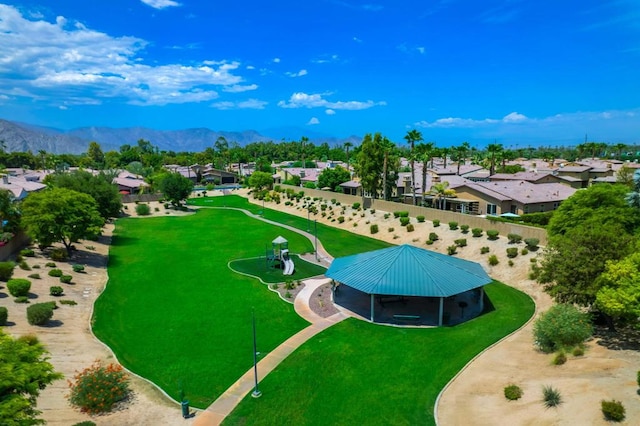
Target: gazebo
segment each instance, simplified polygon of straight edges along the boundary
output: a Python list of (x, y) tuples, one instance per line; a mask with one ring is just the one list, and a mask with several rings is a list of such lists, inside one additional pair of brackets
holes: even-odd
[(476, 289), (481, 312), (483, 308), (483, 286), (492, 281), (480, 264), (405, 244), (383, 249), (335, 259), (325, 275), (340, 283), (370, 295), (370, 319), (374, 323), (374, 297), (395, 296), (414, 296), (439, 299), (438, 322), (439, 327), (443, 325), (444, 299)]

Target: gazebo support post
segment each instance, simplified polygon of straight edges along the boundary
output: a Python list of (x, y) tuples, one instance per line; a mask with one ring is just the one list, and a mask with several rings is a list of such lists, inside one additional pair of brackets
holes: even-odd
[(439, 307), (439, 311), (438, 326), (440, 326), (440, 328), (443, 324), (443, 316), (444, 298), (442, 297), (440, 297)]
[(484, 289), (482, 286), (480, 289), (480, 301), (479, 299), (480, 310), (481, 314), (484, 310)]
[(370, 296), (370, 311), (371, 315), (370, 319), (373, 324), (374, 320), (374, 296), (373, 292)]

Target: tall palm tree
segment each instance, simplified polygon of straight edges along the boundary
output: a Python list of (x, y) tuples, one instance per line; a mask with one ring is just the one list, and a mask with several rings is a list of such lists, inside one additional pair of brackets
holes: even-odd
[(404, 138), (410, 145), (410, 161), (412, 181), (412, 191), (413, 203), (415, 206), (415, 158), (414, 154), (415, 142), (419, 142), (423, 140), (422, 134), (418, 130), (415, 129), (408, 131)]
[(460, 165), (466, 163), (466, 158), (470, 149), (471, 148), (469, 143), (465, 141), (459, 146), (454, 148), (457, 159), (457, 175), (460, 175)]
[(627, 147), (627, 145), (623, 143), (618, 143), (612, 146), (612, 147), (617, 153), (618, 159), (622, 160), (622, 153)]
[(443, 182), (437, 183), (432, 186), (430, 193), (434, 195), (438, 205), (438, 209), (446, 209), (446, 201), (447, 197), (451, 197), (455, 195), (455, 190), (449, 188), (449, 182), (444, 180)]
[(490, 164), (490, 176), (494, 174), (495, 172), (495, 166), (496, 160), (499, 155), (503, 150), (503, 148), (502, 144), (494, 143), (493, 144), (489, 144), (487, 147), (487, 153), (489, 158)]
[(417, 155), (418, 159), (422, 162), (422, 198), (424, 201), (424, 195), (427, 191), (426, 184), (427, 174), (427, 170), (430, 161), (432, 161), (435, 154), (436, 150), (435, 146), (433, 142), (429, 142), (425, 144), (421, 143), (417, 145), (416, 150)]
[(347, 141), (347, 142), (344, 143), (345, 153), (346, 151), (346, 159), (347, 171), (350, 171), (349, 160), (349, 151), (352, 146), (353, 148), (353, 144), (352, 143)]
[(444, 147), (440, 149), (440, 155), (442, 156), (443, 160), (443, 168), (446, 169), (447, 165), (447, 158), (450, 151), (450, 148)]

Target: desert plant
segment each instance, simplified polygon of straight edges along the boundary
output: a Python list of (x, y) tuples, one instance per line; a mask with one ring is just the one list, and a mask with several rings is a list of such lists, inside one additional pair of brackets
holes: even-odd
[(26, 279), (17, 278), (15, 279), (10, 279), (7, 283), (7, 288), (10, 294), (15, 297), (28, 296), (31, 286), (31, 282)]
[(518, 249), (515, 247), (511, 247), (506, 249), (507, 257), (509, 258), (513, 258), (517, 257), (518, 253)]
[(400, 217), (400, 222), (401, 226), (407, 226), (410, 222), (410, 218), (408, 217)]
[(523, 394), (523, 393), (522, 389), (518, 386), (513, 384), (512, 385), (506, 386), (504, 389), (504, 394), (506, 399), (511, 400), (517, 400), (521, 398)]
[(499, 264), (499, 261), (496, 255), (490, 255), (488, 259), (488, 263), (492, 266), (495, 266)]
[(95, 423), (91, 421), (84, 421), (77, 423), (72, 426), (96, 426), (96, 423)]
[(28, 278), (37, 279), (41, 279), (40, 274), (38, 273), (34, 273), (29, 275), (28, 274)]
[(150, 208), (148, 204), (137, 204), (135, 208), (136, 213), (140, 216), (145, 216), (150, 214)]
[(375, 234), (379, 232), (378, 226), (377, 224), (374, 224), (370, 225), (370, 232), (371, 234)]
[(427, 240), (425, 243), (425, 244), (430, 245), (431, 245), (435, 242), (432, 240)]
[(457, 230), (458, 228), (458, 222), (452, 221), (451, 221), (448, 223), (450, 231), (451, 230)]
[(70, 305), (72, 306), (77, 305), (77, 302), (73, 300), (69, 300), (65, 299), (66, 300), (60, 300), (60, 304), (66, 305)]
[(524, 256), (527, 255), (529, 252), (529, 250), (525, 248), (523, 248), (520, 253), (522, 253), (520, 254)]
[(434, 232), (431, 232), (429, 235), (429, 240), (434, 241), (435, 241), (439, 240), (439, 236)]
[(399, 218), (400, 216), (400, 212), (398, 211), (394, 211), (393, 214), (394, 218)]
[(48, 262), (44, 265), (47, 267), (55, 268), (57, 266), (56, 263), (52, 262)]
[(637, 373), (637, 383), (640, 388), (640, 369)]
[(625, 409), (623, 405), (620, 401), (613, 400), (609, 401), (603, 400), (601, 402), (601, 409), (605, 419), (609, 421), (620, 422), (625, 419)]
[(434, 227), (439, 227), (440, 225), (440, 220), (436, 219), (435, 218), (432, 222)]
[(85, 266), (80, 264), (74, 264), (72, 267), (73, 271), (77, 273), (81, 273), (84, 272), (85, 268)]
[(53, 311), (54, 307), (51, 303), (46, 302), (44, 303), (37, 303), (32, 305), (27, 308), (27, 317), (29, 325), (42, 325), (49, 321), (53, 315)]
[(339, 223), (343, 223), (345, 220), (344, 216), (339, 216), (337, 219)]
[(456, 254), (457, 245), (452, 245), (447, 247), (447, 251), (448, 255), (452, 255)]
[(61, 277), (63, 274), (62, 270), (61, 270), (57, 268), (53, 268), (55, 269), (51, 269), (48, 273), (49, 276), (56, 277)]
[(385, 213), (383, 216), (384, 219), (388, 219), (390, 216), (390, 214), (389, 213)]
[(425, 222), (425, 216), (423, 215), (420, 215), (416, 216), (416, 218), (418, 223), (421, 223)]
[(591, 336), (593, 331), (589, 315), (580, 311), (572, 305), (566, 304), (558, 304), (553, 306), (546, 312), (541, 315), (534, 323), (533, 331), (535, 343), (543, 352), (550, 353), (558, 350), (571, 348), (581, 344)]
[(458, 239), (454, 240), (454, 244), (455, 243), (457, 247), (463, 247), (467, 246), (467, 239), (465, 238), (460, 238), (462, 239)]
[(484, 231), (480, 228), (473, 228), (472, 231), (472, 236), (477, 238), (482, 236), (483, 232)]
[(560, 392), (551, 386), (543, 386), (543, 399), (544, 405), (548, 408), (555, 407), (562, 403), (562, 400)]
[(481, 247), (480, 252), (482, 254), (484, 254), (489, 253), (490, 249), (490, 248), (486, 246), (482, 246), (484, 247)]
[(125, 400), (129, 394), (129, 378), (121, 366), (114, 364), (103, 366), (97, 360), (94, 364), (74, 376), (74, 380), (69, 383), (71, 392), (68, 396), (70, 403), (84, 412), (94, 414), (110, 412), (115, 404), (120, 401)]
[(66, 249), (59, 247), (55, 247), (57, 248), (52, 249), (50, 253), (50, 258), (54, 261), (66, 261), (68, 258), (68, 253)]
[(465, 224), (460, 226), (461, 231), (463, 234), (467, 234), (469, 231), (469, 225), (468, 225)]
[(15, 304), (16, 303), (25, 304), (30, 303), (28, 296), (20, 296), (14, 299)]
[(70, 275), (63, 275), (59, 277), (60, 281), (61, 282), (66, 284), (70, 284), (72, 281), (72, 276)]
[(20, 261), (18, 265), (19, 265), (20, 269), (25, 270), (31, 270), (31, 269), (27, 263), (23, 260), (21, 261)]
[(2, 306), (0, 306), (0, 326), (5, 326), (7, 322), (8, 316), (8, 310), (6, 307)]
[(526, 245), (529, 250), (534, 251), (538, 248), (539, 240), (540, 239), (534, 238), (525, 238), (524, 241)]
[(577, 346), (572, 350), (572, 355), (576, 357), (583, 356), (584, 354), (584, 347), (581, 345)]
[(10, 261), (5, 261), (7, 262), (0, 262), (0, 281), (2, 281), (7, 282), (12, 276), (14, 271), (15, 265), (15, 263)]
[(512, 233), (508, 233), (507, 236), (509, 244), (516, 244), (521, 242), (522, 240), (522, 236), (518, 234)]
[(26, 257), (35, 257), (35, 252), (34, 250), (29, 248), (25, 248), (20, 251), (20, 255)]
[(563, 352), (565, 351), (559, 351), (555, 356), (552, 363), (554, 364), (552, 365), (562, 365), (566, 363), (567, 359), (566, 354)]
[(388, 230), (388, 232), (394, 232), (395, 230), (395, 228), (393, 227), (389, 227)]
[(352, 209), (357, 210), (359, 210), (361, 205), (361, 203), (357, 202), (355, 202), (354, 204), (353, 202)]
[(498, 239), (499, 231), (495, 230), (487, 230), (486, 233), (489, 240), (496, 240)]
[(413, 224), (409, 224), (406, 226), (407, 232), (413, 232), (414, 230), (414, 226)]
[(514, 265), (514, 264), (513, 260), (509, 259), (507, 264), (508, 264), (509, 267), (513, 267)]
[(51, 286), (50, 289), (50, 295), (55, 296), (59, 296), (63, 295), (64, 291), (62, 287), (58, 286)]

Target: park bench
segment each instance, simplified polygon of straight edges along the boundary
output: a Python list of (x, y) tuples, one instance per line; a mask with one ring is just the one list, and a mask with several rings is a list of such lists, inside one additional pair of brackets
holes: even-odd
[(402, 321), (418, 321), (422, 318), (418, 315), (414, 315), (398, 314), (394, 314), (393, 317), (395, 320)]

